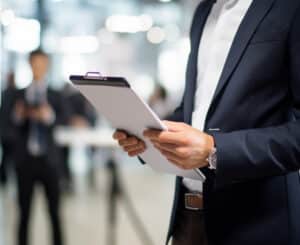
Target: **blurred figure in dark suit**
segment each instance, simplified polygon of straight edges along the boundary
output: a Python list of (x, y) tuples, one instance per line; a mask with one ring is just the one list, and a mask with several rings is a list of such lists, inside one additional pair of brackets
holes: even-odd
[(2, 93), (2, 102), (0, 110), (0, 140), (2, 148), (2, 158), (0, 164), (0, 181), (3, 186), (5, 186), (7, 182), (9, 176), (9, 172), (13, 169), (13, 163), (12, 154), (13, 146), (16, 140), (13, 123), (12, 123), (10, 115), (10, 111), (13, 106), (15, 96), (17, 91), (15, 84), (15, 77), (12, 71), (8, 76), (6, 89)]
[[(97, 117), (96, 113), (92, 105), (86, 100), (84, 96), (79, 93), (71, 84), (67, 83), (64, 88), (63, 91), (64, 98), (67, 104), (69, 110), (68, 117), (67, 126), (75, 128), (85, 128), (94, 127), (96, 123)], [(66, 191), (73, 191), (73, 180), (70, 165), (69, 167), (70, 147), (66, 146), (62, 147), (63, 159), (62, 169), (63, 177), (63, 185)], [(93, 166), (90, 166), (89, 171), (89, 175), (88, 177), (90, 186), (94, 187), (95, 183), (94, 182), (94, 170)], [(90, 158), (94, 149), (89, 148)]]
[(12, 116), (14, 125), (18, 128), (18, 137), (15, 152), (16, 169), (18, 186), (19, 214), (18, 239), (19, 245), (28, 245), (28, 231), (34, 187), (38, 184), (42, 186), (45, 192), (47, 200), (49, 213), (51, 221), (53, 234), (53, 245), (62, 245), (62, 235), (59, 211), (60, 203), (59, 174), (59, 164), (61, 161), (59, 157), (59, 151), (54, 141), (53, 134), (54, 127), (65, 122), (65, 110), (62, 95), (48, 88), (46, 82), (46, 76), (49, 65), (49, 58), (47, 54), (40, 50), (31, 52), (29, 60), (32, 69), (33, 77), (33, 81), (29, 87), (18, 92)]
[(164, 86), (160, 84), (156, 84), (155, 88), (148, 101), (149, 106), (151, 107), (153, 111), (157, 114), (160, 119), (164, 119), (169, 115), (171, 110), (168, 107), (167, 102), (168, 94)]

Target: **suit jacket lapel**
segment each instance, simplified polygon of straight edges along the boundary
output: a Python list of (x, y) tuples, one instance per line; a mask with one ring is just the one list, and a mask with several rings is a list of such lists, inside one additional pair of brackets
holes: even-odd
[(275, 0), (254, 0), (247, 13), (243, 21), (240, 26), (231, 48), (220, 79), (213, 98), (209, 112), (207, 116), (208, 118), (211, 113), (214, 107), (215, 102), (230, 79), (230, 77), (236, 68), (242, 57), (249, 43), (257, 28), (261, 22), (267, 14), (273, 5)]
[(198, 58), (198, 53), (200, 40), (202, 35), (205, 23), (212, 7), (214, 2), (213, 0), (207, 0), (199, 5), (196, 11), (193, 21), (191, 31), (191, 50), (188, 62), (186, 74), (186, 92), (184, 104), (185, 109), (184, 118), (186, 123), (191, 123), (191, 116), (193, 109), (194, 101), (194, 97), (196, 89), (197, 72)]

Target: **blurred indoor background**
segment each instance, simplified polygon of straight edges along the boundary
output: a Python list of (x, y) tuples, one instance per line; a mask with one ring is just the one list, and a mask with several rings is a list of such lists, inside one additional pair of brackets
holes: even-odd
[[(192, 14), (199, 0), (8, 0), (0, 0), (0, 71), (1, 91), (6, 90), (12, 83), (16, 90), (28, 87), (33, 80), (28, 58), (29, 53), (37, 49), (43, 49), (50, 57), (50, 68), (46, 78), (48, 85), (68, 99), (68, 78), (70, 74), (83, 74), (89, 71), (99, 71), (105, 75), (126, 77), (135, 91), (145, 99), (162, 118), (171, 113), (181, 99), (184, 82), (185, 67), (190, 46), (188, 37)], [(149, 167), (142, 167), (137, 159), (131, 159), (122, 153), (111, 140), (111, 130), (103, 117), (98, 115), (91, 119), (83, 115), (76, 115), (66, 123), (56, 128), (54, 134), (57, 146), (63, 151), (62, 178), (57, 180), (62, 190), (61, 209), (64, 244), (77, 245), (116, 244), (145, 245), (164, 244), (169, 220), (173, 191), (174, 177), (153, 172)], [(0, 207), (0, 245), (8, 245), (17, 244), (18, 203), (15, 167), (11, 158), (1, 174)], [(29, 245), (51, 244), (51, 233), (45, 197), (37, 184), (34, 192), (29, 233), (30, 239)], [(2, 114), (0, 120), (4, 121), (10, 114)], [(10, 154), (13, 159), (16, 149), (11, 147)], [(84, 106), (84, 110), (93, 110)], [(90, 123), (81, 123), (85, 120)]]

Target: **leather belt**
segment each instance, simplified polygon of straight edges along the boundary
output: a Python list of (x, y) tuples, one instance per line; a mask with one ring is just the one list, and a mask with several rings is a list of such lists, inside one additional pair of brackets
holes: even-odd
[(202, 194), (198, 193), (185, 193), (184, 195), (185, 209), (194, 211), (203, 210), (204, 205), (203, 204), (203, 198)]

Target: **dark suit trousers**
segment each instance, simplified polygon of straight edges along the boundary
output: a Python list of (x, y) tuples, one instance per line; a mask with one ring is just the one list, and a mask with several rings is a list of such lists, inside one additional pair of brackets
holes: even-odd
[(5, 185), (8, 180), (10, 167), (11, 168), (13, 168), (13, 166), (11, 166), (12, 160), (11, 147), (9, 144), (5, 143), (3, 143), (2, 146), (2, 158), (0, 164), (0, 179), (1, 183)]
[(18, 236), (18, 245), (28, 245), (28, 228), (30, 225), (30, 221), (31, 207), (35, 184), (40, 184), (44, 189), (47, 200), (49, 216), (51, 221), (52, 229), (53, 245), (62, 245), (62, 236), (60, 219), (59, 212), (59, 187), (58, 174), (56, 169), (52, 165), (48, 163), (44, 157), (36, 157), (28, 156), (17, 168), (18, 195), (19, 213)]
[(196, 211), (181, 210), (179, 213), (177, 225), (176, 223), (175, 228), (173, 236), (172, 245), (208, 245), (206, 231), (205, 232), (204, 221), (204, 216), (202, 212)]

